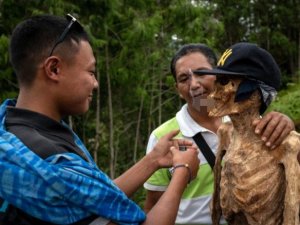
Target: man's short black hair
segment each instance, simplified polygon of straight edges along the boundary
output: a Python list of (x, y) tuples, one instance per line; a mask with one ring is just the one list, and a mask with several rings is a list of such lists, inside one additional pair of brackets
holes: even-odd
[(209, 64), (213, 67), (215, 66), (217, 62), (217, 58), (213, 50), (206, 45), (204, 44), (185, 44), (187, 45), (183, 45), (175, 54), (171, 61), (170, 68), (172, 74), (176, 82), (176, 70), (175, 65), (176, 67), (176, 62), (182, 57), (188, 55), (188, 54), (198, 52), (202, 54), (206, 57)]
[[(30, 85), (35, 78), (38, 65), (48, 57), (54, 45), (69, 23), (69, 22), (66, 18), (52, 15), (40, 15), (29, 18), (17, 25), (12, 34), (10, 45), (10, 61), (17, 76), (19, 83), (25, 85)], [(87, 33), (84, 30), (79, 24), (74, 24), (68, 32), (64, 40), (55, 48), (54, 53), (68, 55), (74, 54), (78, 49), (74, 47), (74, 40), (77, 44), (82, 40), (89, 41)]]

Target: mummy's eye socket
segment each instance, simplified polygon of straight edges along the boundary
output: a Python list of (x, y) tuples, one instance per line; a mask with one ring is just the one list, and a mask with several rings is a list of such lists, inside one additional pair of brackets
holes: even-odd
[(218, 83), (224, 86), (228, 84), (230, 80), (229, 77), (223, 76), (217, 76), (216, 81)]

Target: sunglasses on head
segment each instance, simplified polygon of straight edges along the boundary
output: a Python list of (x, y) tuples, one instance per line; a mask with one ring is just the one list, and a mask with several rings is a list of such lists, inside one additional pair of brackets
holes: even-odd
[(49, 57), (52, 56), (54, 49), (55, 51), (56, 46), (62, 42), (63, 42), (63, 41), (73, 25), (73, 24), (77, 23), (80, 27), (82, 27), (76, 18), (70, 14), (68, 14), (67, 13), (66, 18), (69, 22), (66, 28), (65, 28), (63, 32), (55, 43), (49, 55)]

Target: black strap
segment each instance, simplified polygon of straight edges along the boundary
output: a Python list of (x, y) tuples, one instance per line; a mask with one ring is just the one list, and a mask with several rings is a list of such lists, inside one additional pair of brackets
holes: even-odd
[[(36, 218), (30, 215), (11, 205), (9, 205), (5, 213), (0, 213), (0, 225), (42, 225), (40, 224), (47, 225), (56, 225), (53, 223), (44, 221)], [(86, 225), (90, 224), (100, 216), (93, 215), (71, 224), (72, 225)]]
[(197, 145), (200, 149), (200, 150), (213, 170), (215, 163), (215, 158), (216, 158), (214, 154), (209, 146), (203, 137), (201, 133), (202, 132), (200, 132), (193, 136), (193, 138)]

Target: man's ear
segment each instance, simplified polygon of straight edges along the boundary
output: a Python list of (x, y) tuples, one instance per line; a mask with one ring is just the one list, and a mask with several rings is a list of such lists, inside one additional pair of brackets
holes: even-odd
[(46, 76), (50, 79), (56, 80), (60, 77), (56, 76), (59, 75), (60, 71), (61, 62), (59, 58), (55, 56), (50, 56), (52, 57), (47, 58), (44, 63), (44, 69)]

